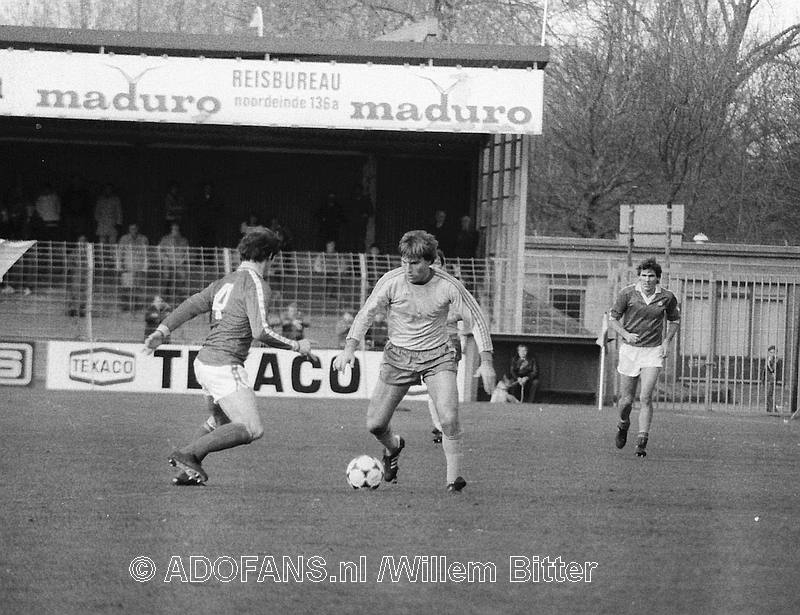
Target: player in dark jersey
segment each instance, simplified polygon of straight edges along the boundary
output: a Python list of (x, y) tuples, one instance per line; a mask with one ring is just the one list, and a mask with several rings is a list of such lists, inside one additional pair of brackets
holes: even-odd
[[(645, 457), (652, 416), (652, 396), (664, 358), (668, 353), (671, 340), (679, 329), (680, 313), (677, 300), (674, 294), (659, 285), (662, 269), (655, 259), (649, 258), (637, 266), (638, 282), (622, 289), (609, 313), (609, 328), (615, 331), (623, 341), (619, 349), (618, 371), (621, 377), (619, 407), (619, 419), (615, 444), (620, 450), (626, 444), (631, 412), (637, 384), (641, 380), (639, 427), (637, 438), (636, 455)], [(666, 318), (666, 335), (664, 335), (664, 324)]]
[(209, 453), (249, 443), (263, 435), (263, 429), (258, 413), (255, 395), (243, 366), (252, 342), (256, 339), (272, 347), (289, 349), (308, 356), (311, 348), (309, 340), (290, 340), (272, 331), (267, 321), (267, 307), (271, 291), (264, 277), (272, 258), (279, 250), (279, 239), (268, 229), (245, 234), (238, 247), (242, 262), (237, 270), (214, 282), (179, 305), (145, 341), (145, 352), (150, 353), (161, 344), (172, 331), (196, 316), (208, 312), (212, 314), (211, 329), (194, 362), (195, 374), (205, 393), (211, 400), (211, 415), (194, 441), (169, 455), (169, 463), (182, 471), (173, 481), (176, 485), (202, 485), (209, 478), (202, 466), (203, 459)]

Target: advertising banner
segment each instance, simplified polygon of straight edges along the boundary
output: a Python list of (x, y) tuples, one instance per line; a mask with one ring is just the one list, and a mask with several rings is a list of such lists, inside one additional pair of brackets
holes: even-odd
[(517, 134), (542, 134), (543, 70), (536, 70), (416, 65), (354, 64), (153, 56), (140, 56), (4, 49), (0, 51), (0, 115), (79, 119), (314, 128)]
[[(202, 392), (194, 374), (193, 361), (201, 347), (197, 346), (163, 345), (150, 357), (141, 353), (142, 344), (70, 342), (50, 341), (48, 347), (46, 388), (56, 390), (102, 390), (185, 394)], [(332, 369), (332, 363), (339, 350), (314, 350), (314, 357), (304, 357), (290, 351), (267, 348), (252, 348), (244, 367), (257, 396), (282, 397), (307, 397), (367, 399), (377, 381), (382, 352), (358, 351), (356, 366), (342, 374)], [(415, 399), (427, 399), (425, 386), (412, 387), (409, 393)]]

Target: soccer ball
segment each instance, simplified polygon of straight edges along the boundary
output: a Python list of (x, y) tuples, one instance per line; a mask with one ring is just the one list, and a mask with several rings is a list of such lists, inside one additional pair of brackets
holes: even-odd
[(368, 455), (361, 455), (350, 461), (346, 469), (346, 476), (348, 484), (354, 489), (368, 488), (369, 489), (377, 489), (383, 479), (384, 473), (384, 468), (382, 463), (378, 460)]

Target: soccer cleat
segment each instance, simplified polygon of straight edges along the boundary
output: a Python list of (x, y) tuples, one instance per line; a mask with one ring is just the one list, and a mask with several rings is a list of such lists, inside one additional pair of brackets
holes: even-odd
[(176, 486), (203, 486), (206, 484), (196, 478), (191, 478), (185, 471), (181, 471), (177, 476), (172, 479), (172, 483)]
[(399, 441), (398, 448), (393, 453), (385, 452), (383, 456), (384, 474), (384, 480), (391, 483), (397, 481), (398, 465), (398, 460), (400, 453), (404, 447), (405, 443), (403, 438), (399, 436)]
[(430, 432), (434, 435), (432, 439), (433, 443), (438, 444), (442, 442), (442, 433), (439, 429), (435, 428)]
[(645, 449), (648, 441), (648, 438), (645, 436), (641, 436), (637, 438), (637, 443), (635, 452), (636, 456), (640, 457), (644, 457), (648, 454)]
[(447, 485), (447, 491), (453, 493), (460, 492), (467, 484), (463, 478), (459, 476), (455, 480), (455, 481)]
[(176, 450), (170, 456), (168, 460), (171, 465), (181, 470), (187, 474), (189, 478), (196, 480), (200, 483), (204, 483), (208, 480), (208, 476), (195, 456)]
[(623, 427), (623, 425), (621, 422), (618, 426), (618, 431), (615, 438), (615, 444), (618, 449), (621, 449), (625, 447), (627, 440), (628, 430), (631, 424), (629, 423)]

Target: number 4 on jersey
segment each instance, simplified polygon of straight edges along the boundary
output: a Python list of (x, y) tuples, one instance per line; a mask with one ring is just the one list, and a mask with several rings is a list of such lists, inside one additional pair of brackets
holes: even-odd
[(231, 283), (227, 283), (220, 288), (214, 296), (212, 306), (212, 312), (216, 320), (220, 320), (222, 317), (222, 313), (227, 304), (234, 285)]

